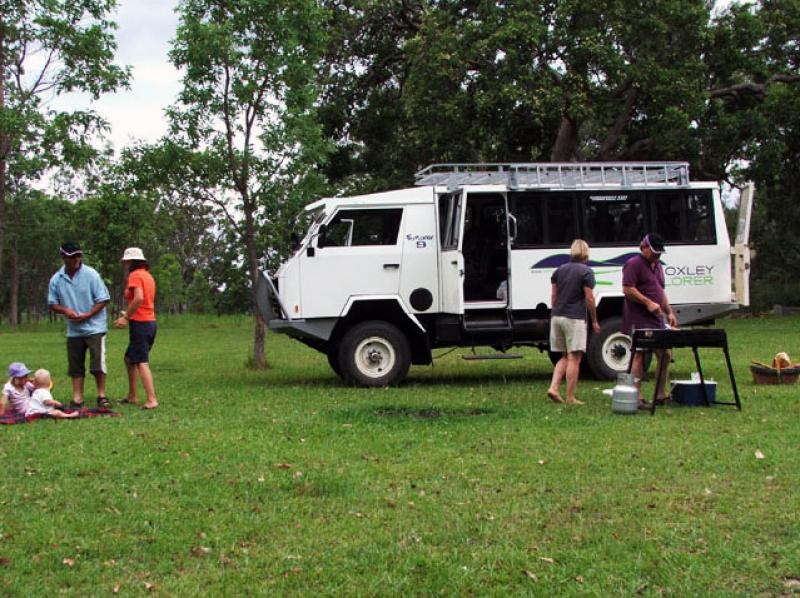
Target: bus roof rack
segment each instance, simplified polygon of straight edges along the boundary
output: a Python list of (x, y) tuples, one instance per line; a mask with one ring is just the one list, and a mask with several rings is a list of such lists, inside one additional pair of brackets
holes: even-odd
[(689, 182), (689, 166), (687, 162), (586, 162), (580, 163), (448, 163), (430, 165), (416, 173), (415, 186), (444, 185), (452, 189), (467, 185), (489, 185), (504, 184), (513, 189), (533, 188), (537, 187), (574, 189), (583, 188), (620, 188), (650, 186), (686, 186)]

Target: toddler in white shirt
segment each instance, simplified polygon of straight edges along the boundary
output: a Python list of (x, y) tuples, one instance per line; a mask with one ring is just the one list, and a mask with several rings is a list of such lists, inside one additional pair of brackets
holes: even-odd
[(38, 369), (34, 374), (33, 378), (35, 389), (32, 394), (25, 415), (26, 417), (37, 414), (45, 414), (55, 418), (75, 418), (80, 416), (77, 411), (70, 413), (65, 413), (56, 409), (64, 406), (53, 398), (50, 391), (51, 385), (51, 377), (49, 371), (42, 369)]

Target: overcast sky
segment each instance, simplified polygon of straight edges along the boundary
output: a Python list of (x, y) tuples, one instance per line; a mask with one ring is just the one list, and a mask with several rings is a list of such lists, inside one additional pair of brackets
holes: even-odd
[(136, 139), (153, 142), (166, 132), (166, 122), (163, 112), (164, 108), (173, 102), (179, 90), (179, 75), (169, 62), (167, 54), (177, 26), (177, 18), (174, 12), (177, 0), (119, 0), (115, 19), (119, 27), (116, 33), (118, 45), (117, 64), (130, 66), (132, 78), (130, 89), (104, 95), (97, 102), (91, 102), (84, 96), (56, 99), (57, 105), (87, 106), (92, 108), (108, 121), (111, 128), (109, 138), (117, 151)]

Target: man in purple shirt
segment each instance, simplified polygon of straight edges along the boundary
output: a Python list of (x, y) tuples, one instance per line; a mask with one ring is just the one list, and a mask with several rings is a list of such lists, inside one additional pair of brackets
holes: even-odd
[[(643, 239), (640, 245), (640, 254), (628, 260), (624, 266), (622, 283), (624, 296), (622, 332), (631, 336), (634, 329), (662, 329), (668, 327), (677, 327), (677, 320), (666, 296), (664, 270), (659, 261), (661, 254), (665, 252), (664, 239), (656, 233), (648, 233)], [(667, 399), (665, 389), (672, 352), (665, 350), (655, 351), (659, 364), (664, 363), (661, 377), (656, 381), (657, 389), (657, 402), (663, 402)], [(637, 352), (632, 357), (633, 361), (631, 371), (637, 380), (641, 380), (643, 373), (643, 352)], [(641, 382), (636, 382), (639, 389), (639, 408), (650, 409), (648, 402), (643, 399), (641, 393)]]

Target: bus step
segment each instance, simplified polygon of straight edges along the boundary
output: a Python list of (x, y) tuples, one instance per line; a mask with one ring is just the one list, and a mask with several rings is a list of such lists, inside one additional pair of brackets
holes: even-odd
[(465, 360), (492, 360), (515, 359), (522, 359), (524, 355), (517, 354), (493, 353), (495, 354), (465, 354), (460, 357)]

